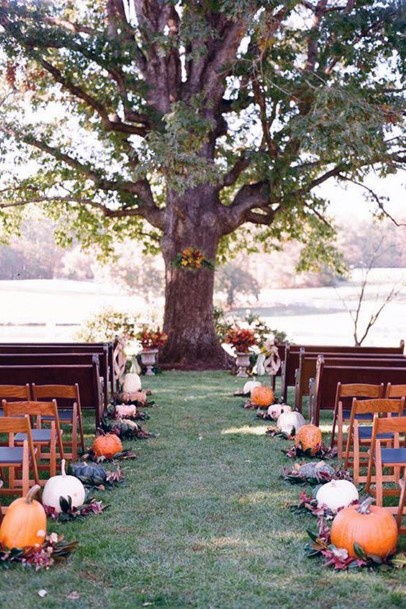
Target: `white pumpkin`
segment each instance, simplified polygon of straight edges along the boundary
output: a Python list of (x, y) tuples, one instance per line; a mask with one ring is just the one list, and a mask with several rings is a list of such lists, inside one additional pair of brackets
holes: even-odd
[(333, 480), (321, 486), (316, 494), (316, 499), (319, 507), (323, 505), (335, 512), (340, 508), (349, 506), (353, 501), (357, 501), (359, 498), (359, 494), (357, 489), (353, 483), (347, 480)]
[(124, 374), (123, 391), (123, 392), (127, 393), (131, 393), (136, 392), (141, 390), (141, 380), (138, 374), (129, 372), (131, 373)]
[(83, 505), (86, 495), (85, 487), (79, 479), (74, 476), (66, 474), (65, 467), (65, 461), (64, 458), (61, 462), (61, 475), (54, 476), (48, 479), (44, 487), (42, 495), (42, 502), (44, 506), (49, 506), (55, 509), (56, 513), (61, 513), (60, 500), (61, 496), (66, 499), (71, 498), (72, 507), (77, 507)]
[(284, 404), (272, 404), (272, 405), (268, 407), (267, 413), (272, 419), (277, 420), (282, 413), (287, 412), (291, 412), (292, 409), (290, 405)]
[(278, 417), (277, 422), (277, 426), (281, 432), (288, 435), (292, 435), (298, 431), (305, 424), (305, 420), (301, 413), (294, 411), (289, 412), (284, 412)]
[(256, 381), (249, 381), (245, 383), (243, 389), (243, 393), (246, 394), (246, 395), (251, 393), (252, 389), (254, 389), (254, 388), (262, 385), (260, 382)]
[(135, 416), (136, 414), (136, 406), (133, 404), (119, 404), (121, 405), (116, 405), (116, 406), (115, 410), (118, 417), (122, 417)]

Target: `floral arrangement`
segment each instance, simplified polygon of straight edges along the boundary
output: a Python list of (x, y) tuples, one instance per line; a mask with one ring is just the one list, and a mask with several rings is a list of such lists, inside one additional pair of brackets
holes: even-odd
[(136, 338), (141, 344), (143, 349), (147, 350), (150, 349), (156, 349), (160, 348), (165, 344), (168, 339), (168, 335), (162, 331), (161, 331), (159, 327), (155, 330), (144, 327), (141, 331), (137, 333)]
[(173, 262), (173, 265), (178, 268), (193, 269), (201, 269), (203, 268), (214, 269), (214, 264), (210, 261), (205, 258), (203, 253), (199, 249), (192, 247), (187, 247), (177, 254)]
[(101, 514), (106, 507), (101, 501), (97, 501), (92, 497), (88, 498), (83, 505), (76, 507), (72, 506), (72, 502), (71, 497), (65, 498), (61, 496), (60, 501), (61, 512), (50, 506), (43, 506), (48, 517), (59, 522), (67, 522), (78, 518), (82, 518), (91, 514)]
[(71, 553), (75, 550), (78, 543), (77, 541), (68, 542), (64, 540), (63, 535), (58, 535), (54, 532), (45, 537), (45, 541), (41, 546), (31, 547), (21, 549), (15, 548), (11, 549), (7, 549), (0, 546), (0, 567), (7, 568), (14, 563), (33, 566), (37, 572), (40, 568), (48, 569), (56, 562), (63, 560), (69, 557)]
[(249, 352), (250, 347), (257, 345), (257, 338), (255, 332), (249, 328), (245, 328), (231, 327), (227, 332), (224, 338), (224, 342), (233, 346), (236, 352), (245, 353)]

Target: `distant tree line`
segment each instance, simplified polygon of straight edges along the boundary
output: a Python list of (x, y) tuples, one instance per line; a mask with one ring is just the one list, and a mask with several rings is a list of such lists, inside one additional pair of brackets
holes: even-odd
[[(63, 249), (56, 245), (54, 238), (54, 226), (51, 220), (36, 215), (32, 221), (24, 223), (21, 236), (8, 245), (0, 246), (0, 280), (31, 279), (58, 279), (86, 280), (101, 279), (114, 282), (131, 293), (155, 297), (163, 294), (164, 271), (159, 259), (149, 255), (142, 255), (141, 247), (131, 243), (117, 245), (115, 254), (107, 264), (98, 263), (92, 252), (83, 252), (78, 244), (73, 243), (69, 248)], [(232, 307), (238, 297), (250, 295), (257, 300), (261, 289), (276, 287), (310, 287), (333, 284), (338, 279), (336, 273), (327, 268), (318, 273), (298, 273), (296, 267), (300, 254), (300, 244), (289, 240), (281, 251), (268, 254), (239, 255), (225, 264), (219, 265), (216, 274), (216, 291), (224, 293), (226, 306)], [(389, 222), (353, 221), (349, 220), (340, 225), (338, 246), (348, 267), (361, 267), (369, 264), (375, 250), (376, 244), (384, 236), (379, 256), (375, 256), (374, 267), (406, 267), (406, 228)]]

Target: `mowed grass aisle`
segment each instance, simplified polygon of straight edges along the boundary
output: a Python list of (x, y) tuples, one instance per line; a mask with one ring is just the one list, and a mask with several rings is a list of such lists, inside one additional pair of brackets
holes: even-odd
[[(111, 506), (103, 514), (63, 525), (50, 524), (50, 529), (64, 532), (66, 539), (79, 539), (79, 547), (69, 561), (45, 571), (17, 568), (0, 572), (0, 609), (68, 608), (87, 609), (106, 608), (134, 609), (145, 607), (220, 609), (295, 608), (306, 605), (324, 609), (406, 607), (405, 571), (337, 573), (323, 568), (319, 559), (307, 559), (303, 549), (307, 539), (306, 528), (316, 529), (316, 519), (310, 515), (296, 516), (286, 506), (298, 502), (299, 487), (286, 485), (280, 477), (281, 466), (293, 463), (281, 451), (289, 443), (263, 435), (267, 425), (251, 411), (241, 408), (242, 398), (231, 397), (234, 390), (242, 388), (243, 381), (225, 373), (166, 373), (143, 381), (151, 388), (156, 405), (148, 411), (152, 418), (144, 424), (151, 431), (160, 433), (158, 438), (124, 443), (138, 452), (137, 460), (121, 462), (126, 484), (111, 492), (97, 493), (96, 497)], [(37, 596), (40, 589), (48, 591), (44, 599)]]

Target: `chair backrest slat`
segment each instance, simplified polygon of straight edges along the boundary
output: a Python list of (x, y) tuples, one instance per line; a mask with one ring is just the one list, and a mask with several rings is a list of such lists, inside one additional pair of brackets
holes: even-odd
[(79, 386), (78, 384), (66, 385), (61, 385), (57, 384), (51, 385), (39, 385), (32, 383), (31, 387), (33, 398), (34, 400), (45, 399), (61, 399), (71, 400), (80, 404), (80, 397)]
[(400, 398), (406, 396), (406, 384), (399, 384), (393, 385), (393, 384), (389, 382), (386, 387), (385, 396), (387, 398)]
[(29, 416), (25, 415), (21, 417), (15, 417), (6, 415), (6, 416), (0, 418), (0, 433), (26, 433), (31, 431)]
[(379, 398), (383, 396), (384, 383), (376, 384), (350, 383), (346, 384), (338, 383), (337, 386), (337, 392), (338, 398), (346, 397), (369, 398)]
[(406, 416), (401, 416), (397, 417), (381, 417), (383, 418), (376, 417), (374, 420), (374, 428), (375, 438), (377, 434), (393, 432), (394, 433), (406, 433)]
[(19, 416), (27, 414), (31, 416), (51, 416), (59, 419), (56, 400), (48, 402), (31, 401), (11, 402), (2, 399), (2, 403), (4, 410), (6, 416)]
[(0, 385), (0, 399), (7, 399), (9, 398), (25, 400), (31, 400), (30, 386), (28, 383), (24, 385), (16, 385), (12, 384), (8, 385)]
[(382, 398), (361, 400), (354, 398), (353, 400), (351, 416), (358, 414), (386, 414), (393, 413), (402, 414), (405, 402), (405, 399), (388, 399)]

